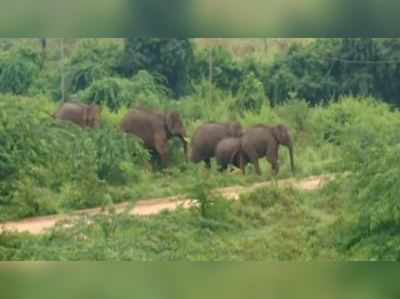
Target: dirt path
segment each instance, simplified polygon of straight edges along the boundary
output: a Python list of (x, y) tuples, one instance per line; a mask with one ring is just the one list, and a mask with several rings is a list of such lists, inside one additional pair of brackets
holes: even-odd
[[(27, 232), (37, 235), (43, 233), (50, 228), (54, 226), (59, 222), (67, 220), (71, 220), (76, 217), (87, 216), (104, 213), (108, 212), (102, 208), (94, 208), (79, 211), (71, 214), (31, 218), (13, 222), (8, 222), (0, 224), (0, 232), (6, 231)], [(186, 208), (192, 207), (192, 200), (180, 196), (175, 196), (158, 199), (136, 201), (136, 204), (128, 203), (124, 203), (116, 204), (112, 206), (116, 213), (121, 213), (126, 212), (132, 215), (148, 216), (160, 213), (165, 210), (174, 210), (179, 206)], [(277, 181), (276, 184), (280, 187), (291, 187), (306, 191), (316, 190), (320, 188), (333, 178), (333, 176), (316, 176), (303, 179), (289, 179)], [(235, 200), (239, 199), (240, 194), (253, 191), (260, 188), (272, 185), (272, 181), (255, 184), (249, 187), (243, 187), (239, 186), (216, 189), (215, 192), (220, 193), (224, 198)]]

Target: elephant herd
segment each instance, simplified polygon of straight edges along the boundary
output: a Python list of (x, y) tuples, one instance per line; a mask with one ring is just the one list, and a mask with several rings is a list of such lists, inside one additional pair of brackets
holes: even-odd
[[(186, 158), (194, 163), (205, 162), (207, 166), (211, 167), (211, 159), (215, 157), (221, 171), (227, 169), (229, 165), (233, 165), (241, 169), (244, 175), (246, 164), (253, 163), (256, 173), (260, 175), (259, 159), (265, 157), (272, 166), (273, 175), (277, 175), (279, 171), (278, 156), (279, 145), (288, 146), (292, 171), (294, 171), (293, 152), (293, 142), (287, 127), (283, 125), (272, 126), (260, 124), (244, 129), (239, 122), (219, 123), (206, 123), (197, 128), (192, 137), (190, 155), (188, 151), (188, 145), (186, 132), (180, 115), (177, 111), (167, 112), (159, 112), (143, 108), (136, 108), (128, 111), (121, 124), (121, 130), (128, 134), (134, 135), (142, 140), (145, 147), (153, 154), (157, 154), (166, 167), (168, 163), (168, 140), (175, 137), (182, 141)], [(101, 107), (93, 104), (89, 105), (72, 102), (62, 104), (53, 116), (56, 119), (73, 122), (81, 127), (99, 128), (101, 120)]]

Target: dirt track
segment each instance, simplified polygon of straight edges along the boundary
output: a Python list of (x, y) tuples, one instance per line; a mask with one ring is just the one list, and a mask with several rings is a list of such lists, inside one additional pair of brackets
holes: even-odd
[[(71, 214), (32, 218), (13, 222), (7, 222), (0, 225), (0, 232), (6, 231), (27, 232), (37, 235), (43, 233), (48, 229), (54, 226), (61, 221), (67, 220), (86, 215), (93, 215), (107, 212), (100, 208), (95, 208), (93, 209), (81, 210)], [(112, 206), (116, 213), (126, 212), (133, 215), (147, 216), (157, 214), (164, 210), (174, 210), (179, 206), (186, 208), (192, 206), (192, 200), (178, 196), (174, 196), (158, 199), (146, 200), (138, 201), (133, 207), (131, 203), (121, 203)], [(317, 190), (334, 177), (332, 176), (316, 176), (299, 180), (291, 179), (277, 181), (278, 187), (291, 187), (307, 191)], [(271, 185), (272, 181), (255, 184), (249, 187), (229, 187), (214, 190), (226, 198), (235, 200), (239, 199), (240, 194), (253, 191), (259, 188)]]

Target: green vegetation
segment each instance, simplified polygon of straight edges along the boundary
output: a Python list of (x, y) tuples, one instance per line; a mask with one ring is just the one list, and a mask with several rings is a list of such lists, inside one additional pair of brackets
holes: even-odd
[[(400, 213), (397, 201), (399, 197), (400, 169), (397, 159), (400, 148), (400, 113), (394, 105), (396, 98), (394, 76), (397, 64), (372, 68), (359, 64), (350, 68), (339, 63), (326, 64), (320, 59), (340, 55), (346, 59), (367, 60), (394, 59), (397, 40), (318, 40), (303, 45), (295, 44), (272, 59), (261, 60), (259, 54), (242, 57), (220, 46), (214, 48), (212, 98), (209, 97), (208, 70), (208, 50), (188, 41), (151, 39), (127, 44), (97, 40), (81, 41), (68, 51), (66, 63), (67, 94), (76, 94), (81, 101), (103, 105), (101, 129), (92, 130), (53, 120), (50, 114), (58, 108), (60, 75), (57, 68), (57, 54), (50, 51), (45, 58), (34, 45), (7, 46), (0, 55), (0, 87), (0, 221), (12, 220), (33, 216), (61, 213), (84, 208), (109, 205), (113, 203), (180, 194), (186, 194), (195, 200), (196, 208), (161, 214), (148, 219), (124, 215), (95, 216), (89, 224), (82, 218), (70, 229), (58, 227), (43, 236), (31, 236), (7, 232), (0, 235), (0, 260), (72, 260), (95, 259), (130, 260), (286, 260), (337, 259), (400, 260)], [(189, 136), (203, 122), (239, 120), (245, 128), (260, 123), (287, 124), (294, 139), (296, 177), (336, 173), (337, 179), (322, 189), (310, 193), (272, 187), (242, 196), (241, 201), (229, 202), (209, 193), (212, 188), (235, 185), (248, 185), (271, 178), (270, 166), (265, 160), (261, 162), (262, 177), (256, 176), (250, 164), (247, 176), (230, 173), (219, 173), (215, 164), (210, 171), (203, 166), (185, 162), (179, 140), (170, 140), (172, 168), (153, 170), (154, 162), (139, 140), (121, 133), (118, 126), (128, 109), (137, 105), (180, 112)], [(278, 179), (291, 177), (287, 151), (283, 147), (280, 151), (281, 168)], [(139, 54), (153, 48), (155, 52), (142, 61)], [(356, 45), (362, 55), (350, 55), (352, 45)], [(129, 61), (129, 71), (120, 69), (123, 61)], [(182, 67), (178, 72), (180, 80), (172, 76), (177, 66)], [(155, 53), (168, 53), (157, 61)], [(183, 56), (171, 57), (174, 50)]]
[[(329, 223), (329, 217), (322, 214), (314, 215), (311, 208), (305, 209), (306, 205), (312, 203), (316, 198), (290, 190), (285, 191), (267, 189), (245, 197), (239, 202), (222, 201), (218, 204), (211, 205), (204, 216), (196, 210), (181, 210), (171, 213), (163, 213), (148, 220), (124, 216), (98, 216), (92, 225), (87, 225), (84, 220), (70, 230), (56, 229), (48, 235), (42, 237), (16, 236), (5, 234), (0, 238), (0, 258), (4, 260), (14, 259), (61, 260), (113, 259), (120, 260), (180, 260), (184, 259), (205, 261), (214, 260), (301, 260), (314, 258), (324, 254), (319, 251), (313, 253), (313, 247), (317, 245), (322, 232)], [(327, 245), (327, 255), (331, 254)]]

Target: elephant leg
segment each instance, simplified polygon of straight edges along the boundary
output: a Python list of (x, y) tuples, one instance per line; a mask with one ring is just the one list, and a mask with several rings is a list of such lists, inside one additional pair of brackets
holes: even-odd
[(238, 155), (238, 156), (235, 162), (235, 166), (241, 169), (243, 175), (245, 175), (245, 173), (246, 167), (250, 160), (246, 153), (242, 152)]
[(206, 167), (210, 169), (211, 167), (211, 159), (209, 158), (204, 160), (206, 164)]
[(169, 166), (168, 151), (168, 146), (166, 142), (164, 143), (163, 143), (156, 145), (156, 150), (164, 167), (168, 167)]
[(272, 146), (270, 150), (268, 152), (266, 157), (268, 161), (271, 165), (272, 171), (273, 176), (275, 176), (279, 173), (278, 154), (278, 146)]
[(257, 175), (261, 175), (261, 173), (259, 165), (259, 160), (257, 157), (252, 163), (254, 164), (256, 173)]
[(239, 158), (238, 165), (235, 165), (241, 169), (243, 175), (245, 175), (246, 162), (245, 161), (244, 155), (240, 155)]
[(158, 153), (155, 149), (148, 149), (150, 155), (150, 159), (149, 162), (152, 170), (155, 171), (159, 170), (160, 166), (160, 157)]
[(279, 172), (279, 164), (275, 161), (276, 162), (272, 163), (272, 172), (273, 176), (277, 176)]
[(279, 173), (279, 165), (277, 161), (277, 159), (273, 158), (267, 157), (268, 162), (271, 164), (272, 171), (272, 175), (275, 176)]
[[(261, 173), (259, 165), (259, 158), (255, 150), (251, 150), (250, 152), (246, 152), (246, 156), (248, 157), (250, 162), (254, 165), (255, 169), (257, 175), (261, 175)], [(244, 160), (242, 163), (244, 164)]]
[(166, 168), (169, 167), (168, 151), (167, 148), (163, 150), (164, 151), (159, 152), (160, 158), (164, 167)]

